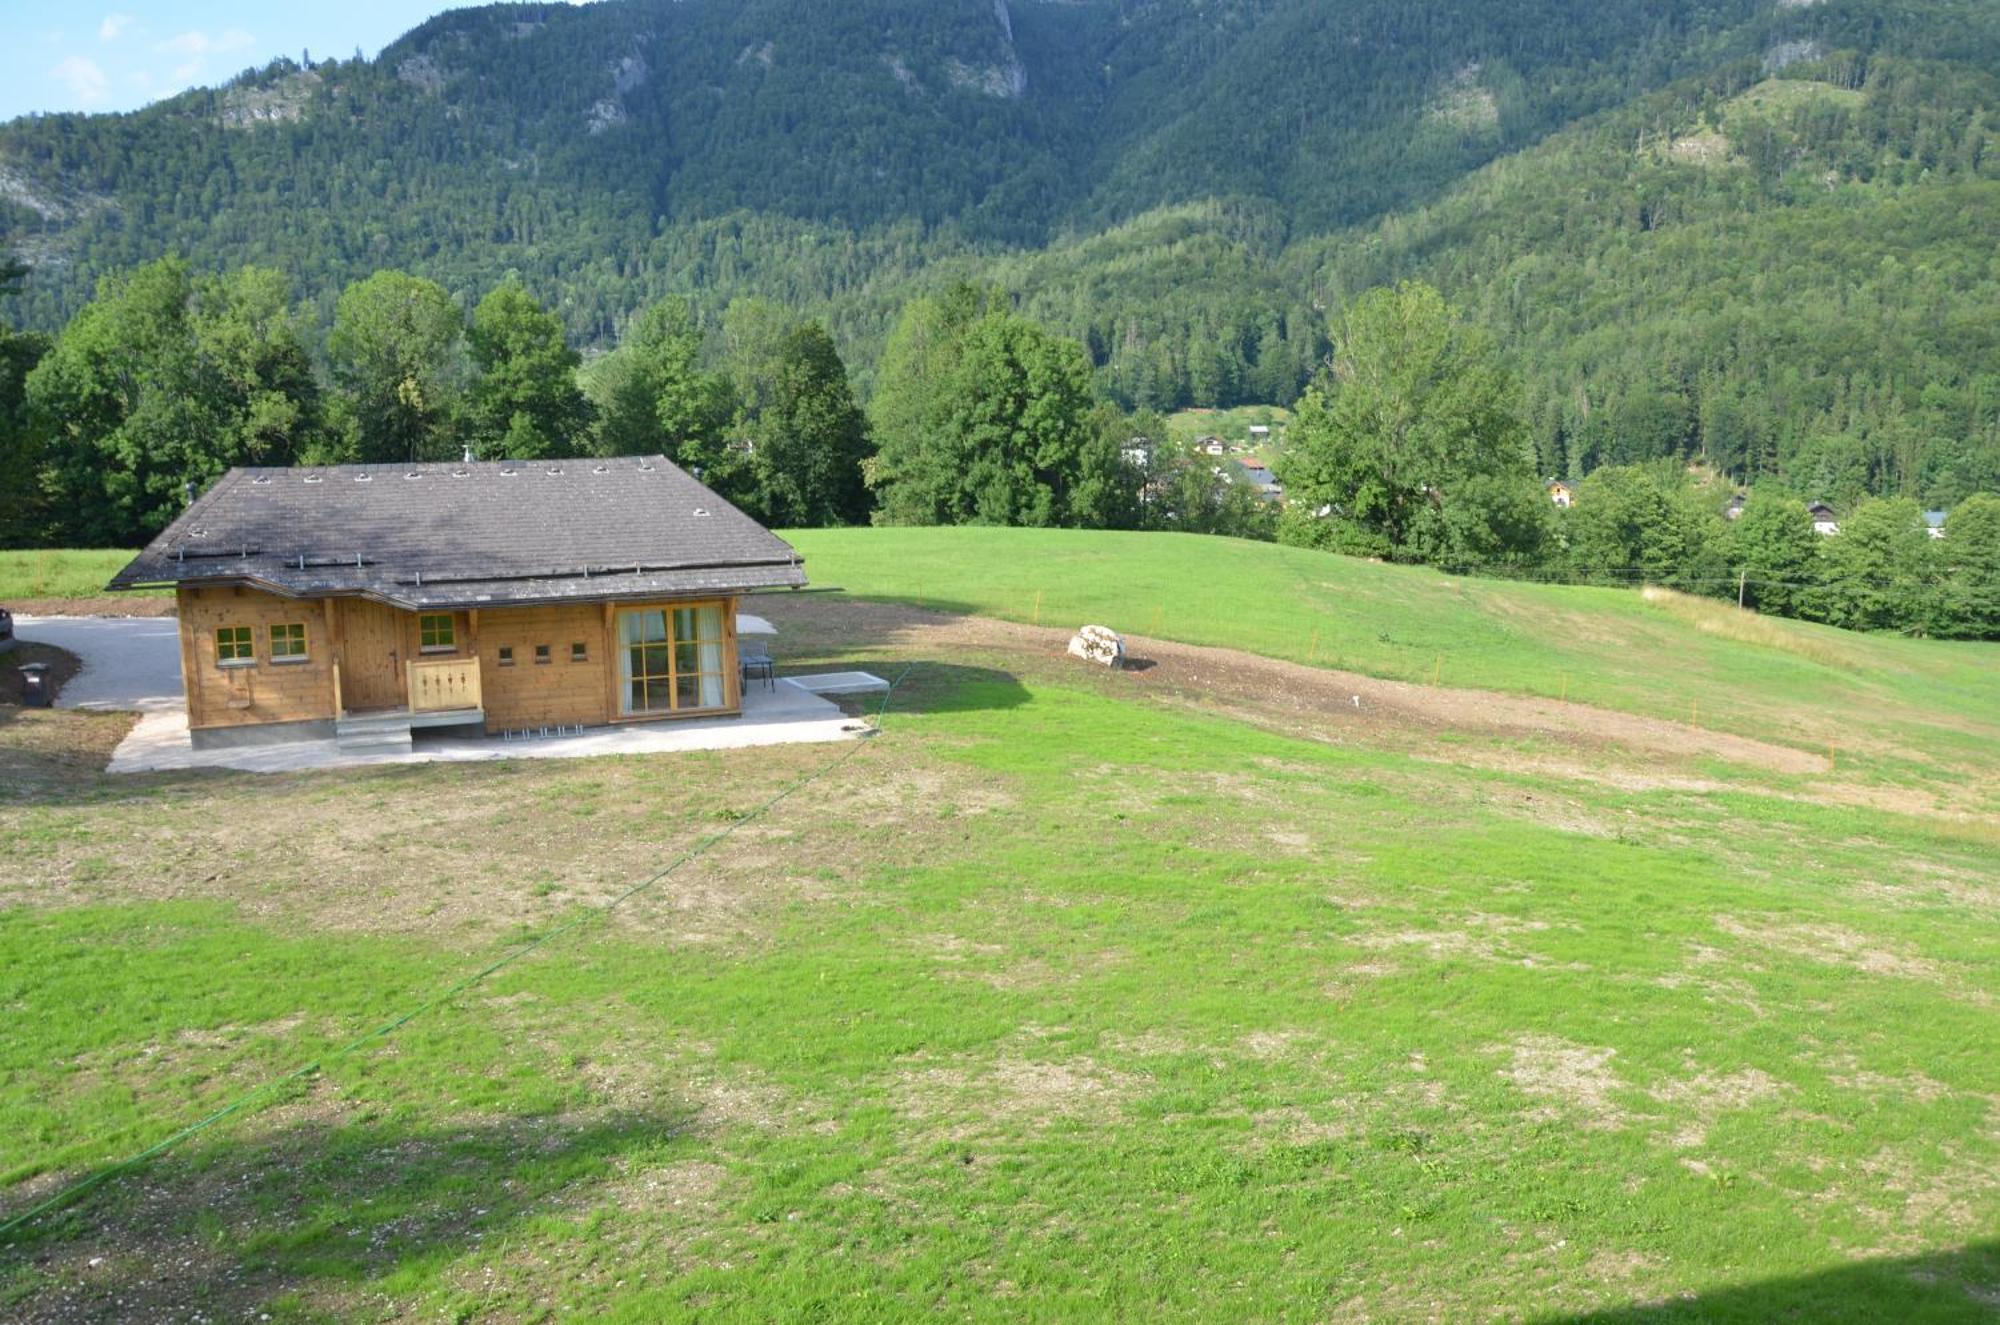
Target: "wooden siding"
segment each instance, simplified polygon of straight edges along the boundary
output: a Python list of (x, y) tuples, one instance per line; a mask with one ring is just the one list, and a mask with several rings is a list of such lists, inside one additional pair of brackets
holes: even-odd
[[(341, 632), (344, 600), (293, 600), (246, 588), (193, 588), (179, 591), (184, 679), (191, 727), (222, 727), (335, 718), (334, 661), (348, 642)], [(455, 613), (455, 646), (451, 651), (421, 652), (416, 613), (396, 612), (402, 658), (416, 663), (477, 659), (479, 688), (489, 731), (549, 725), (602, 725), (613, 722), (661, 720), (668, 714), (629, 718), (618, 712), (613, 604), (591, 602), (519, 608), (489, 608)], [(736, 599), (723, 600), (725, 707), (702, 714), (739, 712), (741, 701), (734, 622)], [(218, 667), (215, 630), (230, 626), (250, 626), (254, 633), (255, 663), (245, 667)], [(277, 664), (270, 660), (268, 626), (303, 621), (307, 634), (307, 661)], [(687, 607), (687, 602), (619, 603), (615, 609)], [(550, 661), (537, 664), (536, 646), (548, 646)], [(572, 661), (573, 644), (585, 645), (585, 660)], [(512, 648), (513, 664), (500, 665), (501, 649)]]
[[(333, 718), (332, 650), (323, 605), (317, 601), (288, 599), (242, 587), (180, 588), (177, 600), (190, 728), (215, 728)], [(221, 668), (217, 663), (216, 630), (246, 625), (253, 630), (254, 664)], [(305, 624), (308, 654), (304, 662), (272, 662), (268, 627), (286, 623)]]
[[(608, 721), (606, 671), (611, 659), (600, 604), (589, 603), (520, 608), (482, 609), (478, 614), (478, 644), (482, 689), (489, 731), (548, 725), (602, 725)], [(569, 660), (573, 641), (587, 644), (587, 660), (579, 663)], [(545, 664), (535, 663), (536, 645), (547, 645), (551, 660)], [(512, 648), (513, 665), (500, 665), (500, 649)]]
[[(667, 718), (660, 713), (631, 719), (618, 711), (614, 611), (642, 608), (669, 608), (687, 603), (590, 603), (537, 607), (481, 609), (475, 616), (480, 667), (488, 731), (560, 725), (591, 725)], [(703, 711), (704, 716), (739, 711), (740, 703), (733, 618), (736, 601), (724, 600), (725, 707)], [(572, 662), (572, 645), (585, 644), (586, 661)], [(500, 649), (512, 648), (514, 661), (507, 667), (500, 664)], [(536, 647), (548, 646), (550, 662), (536, 663)]]

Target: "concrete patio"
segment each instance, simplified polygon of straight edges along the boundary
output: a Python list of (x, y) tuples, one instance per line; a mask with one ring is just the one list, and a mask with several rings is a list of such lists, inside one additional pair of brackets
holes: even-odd
[(344, 751), (332, 740), (200, 750), (191, 746), (185, 712), (147, 713), (114, 752), (107, 771), (117, 774), (208, 768), (270, 773), (394, 764), (657, 754), (848, 740), (863, 734), (869, 727), (790, 678), (780, 678), (773, 688), (746, 690), (741, 716), (642, 723), (587, 729), (567, 735), (510, 739), (416, 733), (409, 753), (380, 754)]
[(134, 773), (211, 768), (256, 772), (282, 772), (393, 764), (657, 754), (855, 739), (869, 724), (848, 716), (823, 694), (853, 695), (887, 690), (888, 683), (868, 673), (850, 672), (779, 678), (770, 686), (754, 680), (744, 686), (742, 715), (586, 728), (569, 734), (510, 739), (417, 732), (408, 752), (374, 753), (341, 750), (333, 739), (201, 750), (192, 747), (180, 687), (177, 623), (171, 618), (17, 618), (17, 635), (61, 647), (80, 657), (84, 667), (57, 698), (60, 707), (140, 712), (140, 720), (113, 753), (107, 772)]

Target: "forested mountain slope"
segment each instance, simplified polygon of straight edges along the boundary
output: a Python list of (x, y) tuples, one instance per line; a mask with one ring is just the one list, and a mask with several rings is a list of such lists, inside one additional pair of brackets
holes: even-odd
[(1827, 490), (1896, 489), (1949, 497), (2000, 477), (2000, 390), (1992, 365), (2000, 180), (2000, 7), (1972, 0), (1730, 0), (1594, 3), (1577, 0), (921, 0), (613, 0), (589, 6), (509, 5), (445, 13), (367, 61), (283, 62), (128, 116), (48, 116), (0, 126), (0, 239), (37, 265), (10, 317), (49, 329), (80, 305), (98, 276), (174, 251), (205, 267), (272, 264), (325, 312), (341, 285), (389, 265), (437, 278), (468, 302), (512, 270), (560, 311), (580, 343), (609, 345), (632, 310), (665, 292), (690, 292), (706, 317), (738, 294), (762, 294), (826, 319), (864, 379), (892, 314), (912, 293), (963, 276), (1000, 282), (1053, 327), (1085, 339), (1112, 399), (1162, 407), (1291, 397), (1324, 353), (1328, 314), (1366, 286), (1415, 274), (1433, 280), (1495, 330), (1524, 373), (1550, 472), (1651, 455), (1704, 452), (1732, 472), (1809, 469)]

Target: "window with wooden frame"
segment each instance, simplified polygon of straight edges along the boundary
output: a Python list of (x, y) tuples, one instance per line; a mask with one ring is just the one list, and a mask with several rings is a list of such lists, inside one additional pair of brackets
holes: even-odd
[(539, 644), (535, 646), (535, 661), (537, 665), (546, 665), (552, 662), (552, 650), (549, 644)]
[(218, 666), (227, 667), (249, 666), (255, 663), (253, 627), (247, 626), (226, 626), (217, 628), (215, 632), (216, 659)]
[(628, 716), (720, 708), (728, 701), (721, 603), (707, 603), (669, 609), (640, 609), (619, 613), (618, 626), (621, 712)]
[(503, 646), (498, 649), (497, 658), (497, 665), (501, 667), (514, 667), (514, 649), (510, 646)]
[(306, 628), (304, 622), (292, 623), (275, 623), (268, 626), (268, 656), (273, 663), (300, 663), (308, 660)]
[(586, 642), (573, 642), (570, 651), (570, 662), (579, 663), (588, 661), (588, 648)]
[(455, 652), (455, 617), (449, 613), (419, 615), (418, 619), (420, 652), (424, 653)]

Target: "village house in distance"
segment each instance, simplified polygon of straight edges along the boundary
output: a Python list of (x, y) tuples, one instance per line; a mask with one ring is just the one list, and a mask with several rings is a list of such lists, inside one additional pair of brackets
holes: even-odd
[(741, 684), (735, 623), (737, 600), (750, 591), (802, 587), (807, 579), (796, 551), (668, 460), (656, 457), (230, 470), (109, 583), (114, 591), (171, 585), (178, 599), (181, 663), (194, 747), (314, 739), (408, 741), (411, 727), (478, 727), (490, 732), (549, 726), (586, 726), (741, 712)]

